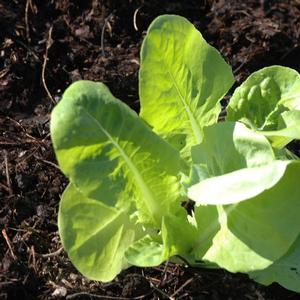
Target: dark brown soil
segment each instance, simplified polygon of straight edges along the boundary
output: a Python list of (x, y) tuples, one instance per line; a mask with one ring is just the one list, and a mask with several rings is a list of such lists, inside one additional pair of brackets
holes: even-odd
[[(72, 82), (82, 78), (105, 82), (115, 95), (135, 109), (139, 110), (137, 73), (139, 66), (139, 49), (146, 29), (155, 16), (165, 13), (180, 14), (192, 21), (210, 43), (217, 47), (233, 68), (238, 83), (250, 73), (267, 65), (278, 64), (293, 67), (300, 72), (300, 0), (267, 1), (261, 0), (238, 1), (231, 0), (207, 1), (193, 0), (186, 1), (132, 0), (72, 0), (0, 0), (0, 229), (0, 299), (54, 299), (58, 298), (77, 299), (243, 299), (300, 299), (300, 295), (286, 290), (275, 284), (269, 287), (260, 286), (243, 275), (233, 274), (220, 270), (216, 271), (187, 268), (169, 263), (156, 268), (141, 269), (132, 268), (122, 273), (113, 282), (105, 284), (85, 279), (76, 271), (61, 248), (56, 222), (59, 199), (67, 181), (57, 167), (52, 148), (49, 133), (50, 112), (66, 87)], [(107, 20), (104, 30), (103, 49), (101, 45), (101, 36), (105, 20)], [(135, 11), (137, 31), (134, 27), (134, 15)]]

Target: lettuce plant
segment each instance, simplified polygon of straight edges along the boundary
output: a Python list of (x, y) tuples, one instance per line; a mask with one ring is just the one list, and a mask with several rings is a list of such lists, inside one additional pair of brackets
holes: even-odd
[[(113, 96), (104, 84), (87, 81), (74, 82), (65, 92), (62, 99), (53, 110), (51, 121), (51, 135), (57, 159), (61, 169), (70, 181), (61, 198), (58, 219), (59, 232), (64, 247), (76, 268), (89, 279), (111, 281), (121, 270), (131, 266), (155, 266), (169, 259), (188, 263), (193, 266), (223, 268), (233, 272), (244, 272), (260, 283), (269, 284), (275, 281), (292, 290), (300, 292), (300, 191), (297, 184), (300, 171), (300, 159), (285, 147), (288, 143), (300, 137), (300, 75), (294, 70), (279, 66), (267, 67), (252, 74), (234, 93), (227, 107), (226, 121), (217, 123), (221, 108), (220, 101), (232, 86), (234, 79), (231, 69), (216, 49), (209, 45), (191, 23), (179, 16), (167, 15), (158, 18), (151, 24), (142, 46), (139, 79), (141, 109), (140, 116)], [(189, 199), (194, 201), (194, 209), (188, 213), (182, 204)]]

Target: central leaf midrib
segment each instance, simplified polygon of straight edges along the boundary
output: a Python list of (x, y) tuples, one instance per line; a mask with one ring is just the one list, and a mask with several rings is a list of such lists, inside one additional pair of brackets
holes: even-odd
[(170, 71), (171, 70), (167, 70), (167, 72), (171, 78), (172, 80), (178, 95), (181, 102), (184, 107), (191, 125), (197, 144), (200, 144), (202, 140), (201, 130), (200, 129), (197, 121), (186, 100), (181, 93), (181, 92), (176, 81), (174, 76), (173, 75)]
[(105, 135), (116, 148), (119, 152), (121, 156), (124, 160), (130, 170), (133, 174), (138, 184), (138, 185), (142, 191), (142, 194), (147, 201), (145, 203), (150, 213), (150, 215), (156, 215), (159, 210), (159, 209), (156, 204), (155, 198), (152, 192), (148, 187), (143, 177), (136, 167), (131, 159), (126, 153), (124, 149), (119, 145), (117, 141), (115, 141), (108, 131), (102, 126), (98, 120), (85, 109), (82, 110), (93, 120), (93, 121), (97, 126)]

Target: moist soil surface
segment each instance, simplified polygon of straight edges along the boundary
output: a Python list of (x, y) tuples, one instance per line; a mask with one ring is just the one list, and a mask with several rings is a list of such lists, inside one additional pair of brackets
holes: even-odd
[(266, 287), (260, 285), (240, 274), (231, 274), (222, 270), (195, 269), (170, 263), (154, 268), (131, 268), (123, 272), (113, 281), (105, 284), (88, 280), (75, 270), (62, 248), (57, 230), (57, 214), (60, 196), (68, 182), (57, 166), (49, 134), (49, 122), (51, 110), (61, 97), (63, 91), (71, 83), (80, 79), (101, 81), (108, 85), (114, 95), (126, 102), (135, 110), (139, 111), (138, 83), (139, 53), (142, 40), (150, 23), (156, 16), (166, 13), (184, 15), (200, 30), (208, 42), (218, 49), (232, 67), (238, 85), (252, 72), (266, 66), (276, 64), (292, 67), (300, 72), (300, 0), (266, 1), (244, 1), (224, 0), (190, 1), (84, 0), (0, 0), (0, 230), (0, 299), (200, 299), (281, 299), (300, 299), (300, 295), (284, 289), (276, 284)]

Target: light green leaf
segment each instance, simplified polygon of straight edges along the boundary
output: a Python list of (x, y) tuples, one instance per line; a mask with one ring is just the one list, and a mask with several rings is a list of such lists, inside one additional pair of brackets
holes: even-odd
[[(225, 210), (223, 206), (218, 206), (218, 220), (221, 228), (214, 237), (212, 241), (212, 245), (208, 250), (204, 256), (200, 257), (203, 260), (215, 263), (220, 267), (224, 268), (231, 272), (245, 272), (262, 269), (272, 264), (272, 260), (266, 256), (260, 255), (253, 247), (258, 243), (256, 233), (261, 234), (261, 232), (256, 232), (250, 228), (249, 228), (245, 234), (247, 239), (245, 242), (231, 230), (228, 225), (228, 215), (231, 211)], [(244, 229), (248, 219), (243, 220), (235, 220), (241, 223)], [(264, 231), (264, 225), (269, 222), (265, 222), (260, 229)], [(268, 248), (272, 245), (270, 240)], [(269, 231), (269, 227), (268, 229), (265, 231)]]
[(205, 179), (210, 177), (210, 175), (207, 169), (207, 166), (203, 164), (193, 164), (191, 167), (189, 176), (182, 174), (181, 175), (180, 184), (181, 182), (182, 187), (181, 191), (183, 195), (187, 196), (188, 190), (190, 187), (204, 180)]
[(204, 128), (204, 138), (202, 144), (192, 147), (192, 156), (193, 160), (202, 171), (202, 178), (199, 178), (199, 182), (188, 188), (188, 197), (196, 202), (197, 205), (206, 204), (224, 205), (239, 202), (251, 198), (272, 187), (280, 180), (284, 173), (286, 168), (287, 162), (279, 161), (274, 161), (275, 158), (271, 146), (266, 138), (252, 131), (240, 122), (223, 122)]
[(258, 195), (264, 191), (269, 189), (279, 182), (284, 174), (289, 161), (275, 161), (266, 165), (258, 167), (246, 168), (220, 176), (218, 176), (206, 179), (192, 186), (188, 190), (188, 197), (196, 202), (196, 205), (205, 205), (209, 204), (220, 205), (232, 204), (247, 200)]
[(179, 255), (189, 260), (189, 254), (191, 251), (197, 232), (196, 227), (189, 222), (186, 212), (182, 209), (181, 214), (177, 216), (171, 215), (163, 217), (162, 228), (160, 233), (156, 235), (148, 235), (137, 241), (132, 245), (129, 248), (126, 252), (127, 261), (136, 266), (156, 266), (176, 255)]
[(99, 201), (84, 197), (71, 183), (64, 192), (60, 204), (58, 218), (58, 222), (59, 232), (64, 248), (67, 252), (72, 262), (81, 273), (90, 279), (104, 281), (110, 281), (122, 270), (129, 266), (124, 256), (125, 251), (134, 241), (142, 236), (143, 232), (140, 225), (130, 219), (128, 211), (124, 211), (107, 206)]
[(159, 236), (148, 235), (132, 244), (126, 252), (125, 256), (128, 262), (135, 266), (146, 267), (157, 266), (164, 262), (167, 258), (164, 254), (164, 247)]
[(281, 160), (299, 160), (300, 158), (294, 153), (288, 149), (287, 148), (284, 148), (280, 149), (274, 149), (274, 152), (276, 159)]
[(237, 170), (248, 167), (258, 167), (274, 160), (274, 154), (271, 146), (266, 138), (259, 134), (254, 132), (241, 123), (237, 122), (222, 122), (211, 126), (204, 128), (204, 137), (202, 143), (193, 147), (192, 150), (192, 155), (193, 163), (201, 165), (207, 165), (207, 170), (211, 177), (225, 174)]
[(139, 88), (141, 104), (141, 117), (149, 123), (157, 133), (181, 150), (183, 157), (190, 159), (190, 147), (200, 143), (202, 139), (202, 127), (216, 123), (220, 110), (219, 102), (233, 84), (234, 80), (231, 69), (224, 60), (216, 49), (206, 43), (202, 36), (189, 21), (182, 17), (171, 15), (164, 15), (155, 19), (149, 28), (147, 35), (143, 43), (141, 54), (141, 66), (139, 76)]
[[(279, 161), (275, 159), (271, 146), (265, 137), (248, 129), (241, 123), (225, 122), (205, 128), (203, 142), (193, 148), (193, 161), (200, 166), (204, 167), (206, 162), (206, 172), (200, 174), (200, 182), (188, 190), (188, 196), (198, 204), (215, 204), (219, 212), (208, 211), (207, 207), (195, 207), (195, 217), (200, 230), (193, 252), (196, 261), (203, 259), (216, 264), (233, 272), (246, 272), (250, 270), (263, 269), (269, 266), (286, 252), (299, 234), (300, 220), (299, 216), (300, 211), (295, 212), (295, 208), (299, 206), (300, 193), (297, 188), (298, 175), (300, 171), (300, 161)], [(204, 217), (207, 211), (211, 214), (209, 219)], [(235, 203), (227, 206), (220, 205)]]
[[(282, 147), (295, 138), (299, 138), (299, 133), (298, 126), (295, 122), (295, 114), (290, 119), (289, 115), (283, 115), (286, 111), (300, 110), (300, 76), (298, 72), (290, 68), (279, 66), (270, 66), (262, 69), (250, 75), (246, 81), (238, 88), (235, 91), (227, 107), (227, 116), (226, 120), (231, 121), (240, 121), (255, 129), (263, 131), (272, 131), (265, 135), (272, 136), (273, 147)], [(280, 123), (283, 117), (286, 122), (285, 126), (280, 128)], [(298, 113), (295, 113), (298, 120)], [(278, 133), (273, 132), (278, 130)], [(290, 120), (292, 123), (288, 124)]]
[(194, 262), (196, 265), (198, 260), (202, 261), (205, 254), (210, 248), (212, 245), (214, 236), (217, 234), (220, 229), (220, 225), (218, 217), (218, 211), (217, 206), (210, 205), (206, 206), (194, 206), (194, 218), (197, 225), (197, 232), (196, 237), (193, 243), (193, 249), (191, 252), (191, 257), (194, 256)]
[(265, 131), (261, 131), (262, 134), (270, 138), (270, 139), (272, 143), (273, 147), (281, 149), (294, 139), (300, 139), (300, 110), (294, 110), (292, 111), (287, 111), (282, 113), (279, 118), (277, 130)]
[(263, 269), (269, 266), (285, 254), (289, 249), (299, 235), (300, 221), (300, 208), (299, 204), (300, 200), (300, 191), (298, 188), (299, 183), (300, 165), (300, 161), (289, 161), (285, 174), (275, 186), (248, 200), (240, 203), (226, 206), (218, 206), (219, 212), (219, 221), (221, 228), (213, 239), (213, 244), (203, 258), (209, 261), (214, 262), (232, 272), (246, 272)]
[(139, 211), (140, 220), (146, 224), (152, 224), (159, 228), (162, 216), (171, 213), (176, 213), (177, 208), (180, 208), (180, 188), (177, 177), (182, 165), (178, 151), (152, 132), (148, 126), (142, 121), (134, 111), (113, 96), (105, 85), (88, 81), (80, 81), (73, 84), (67, 89), (58, 105), (53, 110), (51, 122), (51, 135), (57, 159), (62, 170), (85, 196), (102, 201), (106, 204), (123, 208), (131, 205), (131, 201), (134, 201)]
[(265, 285), (269, 285), (274, 282), (278, 283), (284, 287), (290, 290), (300, 293), (300, 235), (295, 242), (286, 254), (281, 258), (276, 261), (266, 269), (260, 271), (256, 271), (249, 273), (249, 276), (256, 281), (260, 283)]
[(163, 220), (162, 227), (162, 238), (165, 250), (164, 255), (169, 258), (175, 255), (179, 255), (186, 258), (188, 261), (189, 253), (191, 252), (195, 239), (197, 235), (197, 229), (193, 224), (188, 221), (188, 217), (185, 212), (180, 215), (176, 216), (172, 215), (165, 216)]
[(206, 179), (192, 186), (188, 190), (188, 197), (196, 202), (197, 205), (223, 205), (237, 203), (251, 198), (276, 185), (285, 173), (289, 161), (275, 161), (262, 166), (249, 168), (244, 168), (227, 174)]

